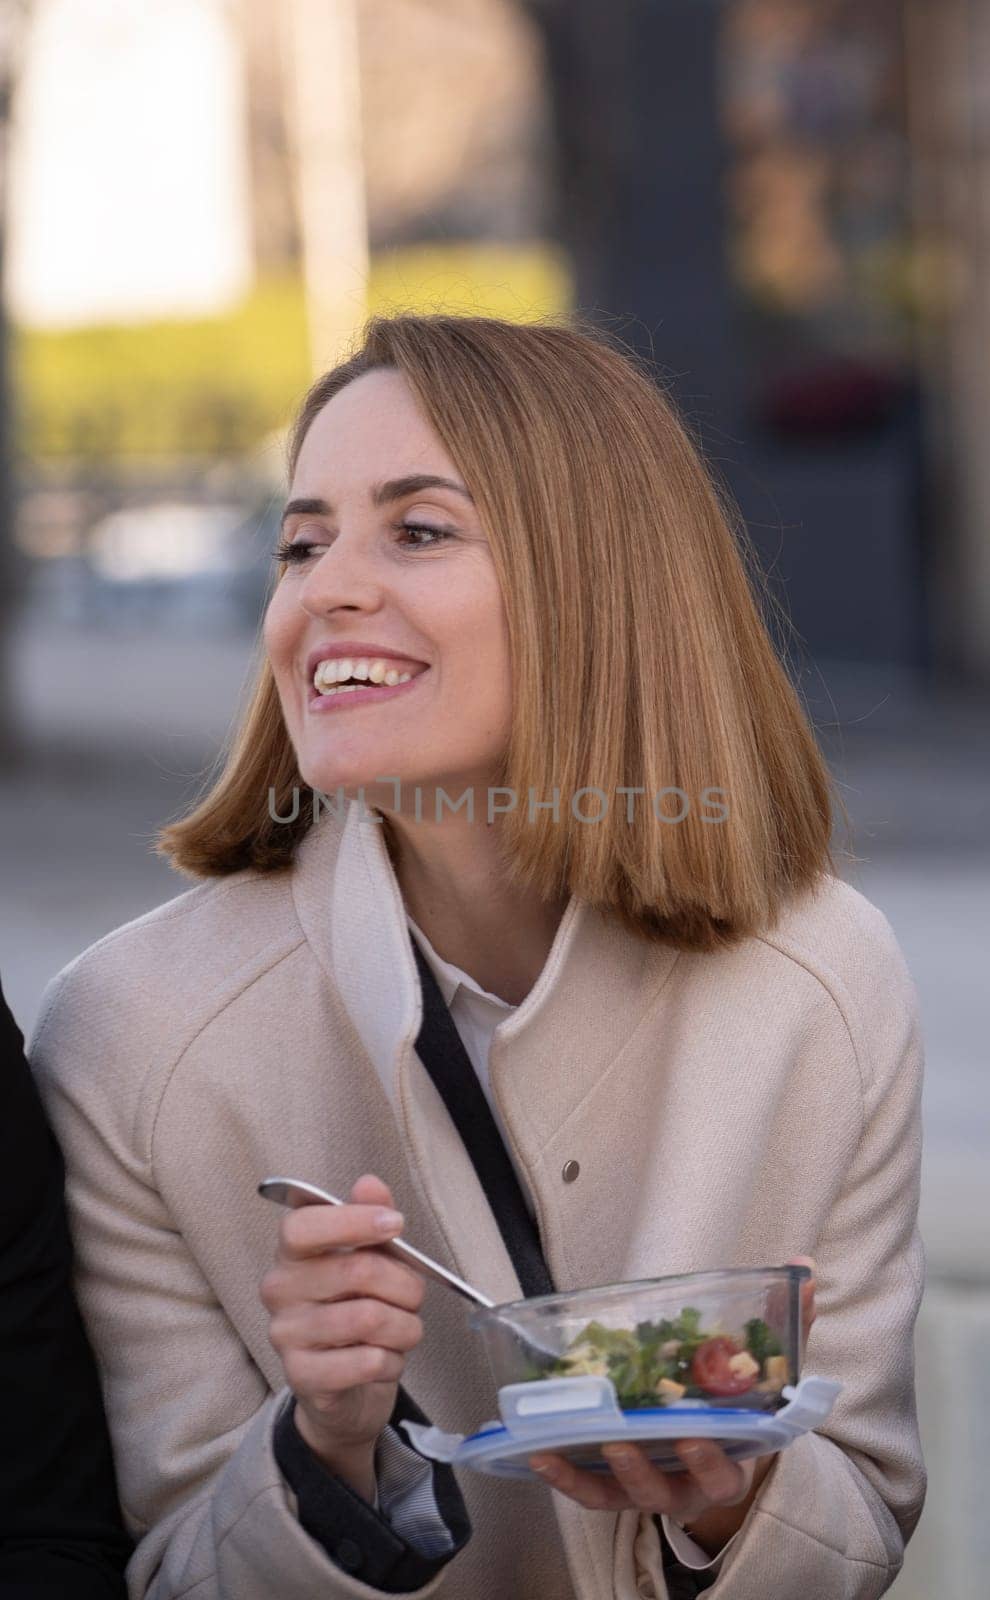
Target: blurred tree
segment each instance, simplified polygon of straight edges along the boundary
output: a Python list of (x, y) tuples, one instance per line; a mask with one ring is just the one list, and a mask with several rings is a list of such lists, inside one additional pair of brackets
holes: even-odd
[(17, 741), (10, 685), (10, 643), (11, 625), (20, 594), (20, 567), (13, 548), (14, 496), (10, 427), (11, 407), (7, 382), (7, 346), (5, 309), (3, 293), (8, 187), (8, 164), (13, 101), (32, 0), (4, 0), (0, 7), (0, 763), (7, 764), (15, 757)]

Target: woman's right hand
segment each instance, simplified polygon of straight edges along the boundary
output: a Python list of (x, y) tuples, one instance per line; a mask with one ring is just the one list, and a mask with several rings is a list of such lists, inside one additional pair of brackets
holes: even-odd
[(347, 1205), (307, 1204), (292, 1209), (281, 1219), (275, 1263), (260, 1283), (260, 1297), (270, 1316), (269, 1337), (282, 1362), (287, 1383), (296, 1397), (295, 1421), (302, 1438), (327, 1467), (370, 1499), (374, 1492), (374, 1444), (391, 1415), (406, 1356), (423, 1338), (423, 1323), (417, 1314), (425, 1293), (424, 1279), (411, 1268), (374, 1247), (399, 1234), (404, 1220), (394, 1211), (391, 1190), (377, 1178), (367, 1174), (355, 1182)]

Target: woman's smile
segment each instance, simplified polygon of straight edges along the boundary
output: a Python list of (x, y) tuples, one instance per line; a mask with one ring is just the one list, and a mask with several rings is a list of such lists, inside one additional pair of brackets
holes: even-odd
[(311, 687), (307, 707), (308, 713), (321, 714), (373, 703), (402, 694), (413, 689), (430, 669), (426, 668), (421, 673), (406, 678), (394, 684), (369, 682), (365, 684), (328, 686), (322, 689)]
[(381, 700), (410, 685), (429, 670), (426, 663), (404, 655), (390, 648), (351, 640), (344, 640), (318, 646), (308, 656), (302, 673), (309, 687), (307, 710), (318, 713)]

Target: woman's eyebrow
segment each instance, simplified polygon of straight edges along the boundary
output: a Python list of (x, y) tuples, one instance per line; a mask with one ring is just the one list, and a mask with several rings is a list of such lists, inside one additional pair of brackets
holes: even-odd
[(377, 507), (398, 499), (431, 488), (442, 488), (451, 490), (461, 495), (473, 505), (473, 498), (465, 485), (457, 481), (441, 476), (429, 474), (412, 474), (378, 484), (372, 489), (372, 501)]
[[(473, 497), (464, 485), (454, 480), (441, 476), (429, 474), (413, 474), (374, 485), (371, 495), (374, 506), (381, 506), (415, 493), (432, 488), (445, 488), (461, 495), (473, 505)], [(330, 503), (320, 498), (299, 498), (288, 501), (282, 516), (282, 523), (293, 514), (332, 516), (335, 510)]]

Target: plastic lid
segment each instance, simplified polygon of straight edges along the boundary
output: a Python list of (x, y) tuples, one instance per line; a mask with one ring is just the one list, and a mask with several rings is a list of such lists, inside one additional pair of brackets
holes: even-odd
[(468, 1438), (404, 1420), (402, 1426), (418, 1450), (429, 1458), (499, 1476), (522, 1478), (536, 1477), (526, 1463), (535, 1451), (555, 1451), (592, 1470), (609, 1471), (599, 1445), (624, 1440), (636, 1442), (663, 1471), (684, 1471), (684, 1464), (672, 1449), (673, 1441), (689, 1437), (715, 1438), (734, 1460), (776, 1452), (826, 1420), (842, 1387), (836, 1381), (808, 1375), (795, 1387), (782, 1390), (788, 1404), (772, 1413), (733, 1408), (719, 1409), (697, 1402), (639, 1411), (622, 1411), (609, 1377), (558, 1378), (505, 1386), (498, 1392), (502, 1421), (489, 1422)]

